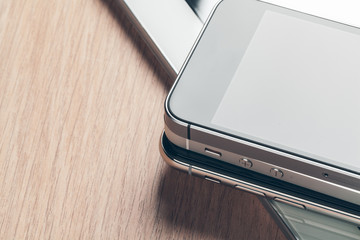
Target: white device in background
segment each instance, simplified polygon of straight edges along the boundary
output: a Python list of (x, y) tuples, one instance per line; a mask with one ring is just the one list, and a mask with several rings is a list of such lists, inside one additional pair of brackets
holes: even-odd
[(203, 25), (202, 21), (195, 13), (185, 0), (118, 0), (121, 5), (127, 12), (130, 18), (136, 26), (144, 38), (147, 43), (172, 77), (175, 79), (178, 73), (197, 37)]

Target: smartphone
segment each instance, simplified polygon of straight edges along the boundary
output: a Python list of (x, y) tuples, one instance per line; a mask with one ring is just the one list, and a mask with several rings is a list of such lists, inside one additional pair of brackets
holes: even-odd
[[(168, 1), (158, 0), (147, 1), (143, 0), (119, 0), (120, 6), (128, 15), (144, 39), (168, 72), (175, 79), (187, 55), (200, 32), (203, 25), (211, 11), (217, 0), (199, 0), (197, 1), (187, 0), (188, 6), (186, 6), (185, 1), (179, 0)], [(276, 201), (262, 196), (261, 192), (255, 190), (256, 182), (253, 182), (252, 188), (244, 188), (246, 185), (242, 185), (245, 191), (251, 192), (255, 194), (260, 194), (259, 198), (263, 204), (272, 215), (279, 225), (288, 239), (295, 239), (299, 238), (299, 233), (284, 223), (290, 220), (284, 215), (280, 216), (277, 211), (284, 211), (280, 206), (292, 206), (287, 204), (278, 205), (276, 212), (275, 207)], [(314, 1), (309, 2), (299, 1), (290, 2), (278, 0), (273, 0), (274, 3), (280, 3), (284, 6), (304, 11), (322, 16), (330, 16), (331, 18), (346, 22), (344, 16), (348, 19), (350, 15), (347, 10), (343, 15), (338, 7), (333, 12), (329, 7), (319, 6), (314, 9)], [(177, 160), (177, 165), (167, 159), (173, 166), (180, 167), (189, 172), (187, 167)], [(312, 212), (304, 209), (303, 214), (310, 217)], [(339, 219), (333, 215), (330, 219)], [(350, 221), (351, 225), (357, 224)], [(181, 38), (177, 37), (180, 33)], [(204, 164), (203, 167), (208, 168)], [(320, 240), (322, 235), (319, 235)]]
[(288, 183), (239, 167), (181, 148), (173, 144), (168, 139), (164, 132), (160, 139), (160, 151), (163, 158), (170, 166), (188, 173), (188, 174), (200, 177), (215, 183), (221, 183), (236, 189), (248, 192), (257, 195), (265, 207), (277, 222), (284, 234), (289, 239), (359, 239), (360, 235), (360, 206), (341, 201), (337, 199)]
[(360, 58), (360, 29), (268, 3), (254, 0), (225, 0), (217, 4), (207, 21), (196, 43), (182, 68), (172, 89), (165, 103), (165, 133), (169, 140), (179, 147), (264, 175), (358, 205), (360, 204), (360, 96), (357, 91), (360, 87), (360, 69), (358, 65)]

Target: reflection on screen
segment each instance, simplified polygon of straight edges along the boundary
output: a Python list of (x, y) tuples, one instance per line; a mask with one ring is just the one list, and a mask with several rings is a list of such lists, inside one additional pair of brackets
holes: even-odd
[(340, 240), (351, 240), (360, 239), (360, 230), (356, 224), (322, 214), (302, 209), (282, 203), (271, 200), (270, 202), (273, 207), (291, 231), (294, 234), (300, 239), (310, 239), (317, 240), (315, 239)]
[(360, 172), (360, 93), (360, 35), (348, 32), (278, 13), (266, 11), (213, 118), (212, 123), (225, 128), (236, 134), (252, 140), (271, 145)]

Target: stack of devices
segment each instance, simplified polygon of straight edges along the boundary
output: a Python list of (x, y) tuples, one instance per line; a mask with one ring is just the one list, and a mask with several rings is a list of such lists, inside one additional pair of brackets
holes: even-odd
[[(165, 102), (165, 130), (161, 137), (160, 148), (163, 157), (168, 164), (176, 168), (217, 183), (223, 184), (258, 195), (263, 203), (278, 222), (289, 239), (360, 239), (360, 93), (360, 28), (343, 24), (266, 2), (254, 0), (226, 0), (216, 3), (209, 1), (151, 1), (154, 8), (176, 3), (183, 6), (184, 12), (178, 16), (172, 16), (172, 25), (168, 26), (159, 19), (168, 15), (156, 14), (158, 19), (152, 18), (151, 14), (139, 11), (142, 1), (124, 0), (122, 4), (142, 32), (152, 48), (172, 75), (177, 75), (177, 79)], [(184, 30), (179, 38), (166, 31), (166, 26), (177, 32)], [(203, 13), (212, 9), (210, 15)]]

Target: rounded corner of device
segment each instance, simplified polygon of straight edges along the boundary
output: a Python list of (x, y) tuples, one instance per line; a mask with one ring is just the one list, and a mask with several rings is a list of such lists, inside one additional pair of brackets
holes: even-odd
[(188, 135), (188, 124), (180, 119), (169, 110), (165, 104), (164, 123), (165, 121), (165, 130), (168, 129), (178, 136), (186, 139)]
[(173, 157), (169, 156), (168, 152), (167, 152), (163, 143), (165, 131), (164, 130), (161, 134), (159, 141), (159, 151), (162, 158), (169, 166), (178, 170), (184, 171), (187, 172), (189, 168), (189, 166), (188, 165), (184, 163), (180, 163), (180, 162), (175, 160)]
[(213, 8), (213, 11), (215, 11), (218, 7), (224, 0), (220, 0), (216, 1), (216, 2)]
[[(213, 7), (211, 13), (210, 11), (209, 17), (207, 21), (207, 23), (209, 19), (211, 19), (214, 14), (224, 2), (228, 2), (227, 1), (221, 0), (217, 0)], [(236, 1), (238, 0), (234, 0)]]

